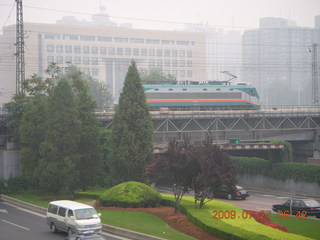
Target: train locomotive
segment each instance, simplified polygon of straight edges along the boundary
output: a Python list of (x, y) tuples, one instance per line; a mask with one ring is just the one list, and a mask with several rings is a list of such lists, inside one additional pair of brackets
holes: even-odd
[(193, 85), (175, 85), (171, 84), (155, 85), (144, 85), (144, 88), (148, 104), (151, 111), (161, 111), (165, 110), (176, 111), (196, 111), (229, 110), (259, 110), (260, 108), (258, 92), (254, 86), (244, 83), (232, 84), (220, 84), (218, 81), (213, 84), (208, 83)]

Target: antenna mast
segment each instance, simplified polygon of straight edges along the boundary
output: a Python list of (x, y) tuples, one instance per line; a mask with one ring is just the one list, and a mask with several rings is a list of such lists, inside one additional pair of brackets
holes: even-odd
[(25, 79), (25, 72), (24, 51), (24, 43), (25, 45), (24, 39), (23, 18), (23, 13), (22, 0), (15, 0), (17, 5), (16, 8), (16, 93), (24, 92), (23, 91), (23, 89), (22, 84)]

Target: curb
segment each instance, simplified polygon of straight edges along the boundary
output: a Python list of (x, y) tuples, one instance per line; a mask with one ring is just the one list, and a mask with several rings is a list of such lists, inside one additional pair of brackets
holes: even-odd
[[(103, 232), (112, 234), (117, 235), (121, 237), (128, 238), (134, 240), (165, 240), (162, 238), (160, 238), (145, 234), (132, 231), (104, 224), (102, 224), (102, 230)], [(40, 207), (36, 205), (24, 202), (20, 200), (1, 194), (0, 195), (0, 200), (25, 209), (38, 213), (42, 215), (46, 215), (46, 208)]]

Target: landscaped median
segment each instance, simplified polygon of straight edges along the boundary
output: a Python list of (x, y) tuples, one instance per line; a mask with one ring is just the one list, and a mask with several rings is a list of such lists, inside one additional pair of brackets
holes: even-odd
[[(253, 218), (235, 205), (215, 200), (209, 202), (200, 209), (194, 207), (194, 197), (184, 196), (181, 202), (181, 206), (180, 210), (185, 213), (192, 222), (206, 231), (214, 235), (223, 239), (242, 240), (242, 239), (277, 240), (312, 240), (310, 238), (299, 235), (284, 232), (259, 223)], [(189, 237), (170, 228), (165, 222), (153, 215), (136, 211), (114, 210), (97, 210), (102, 213), (102, 218), (103, 223), (126, 229), (169, 239), (186, 239)], [(15, 198), (44, 207), (48, 205), (48, 197), (42, 197), (30, 195), (16, 195)], [(163, 199), (162, 203), (166, 205), (172, 205), (174, 200), (172, 195), (161, 194)], [(214, 211), (229, 213), (233, 212), (233, 218), (221, 215), (217, 215), (213, 220)], [(142, 227), (146, 224), (147, 231)], [(85, 198), (85, 192), (81, 197)]]
[[(303, 240), (312, 239), (303, 236), (285, 232), (269, 227), (257, 222), (254, 218), (250, 218), (247, 214), (243, 214), (243, 210), (232, 204), (214, 200), (204, 205), (202, 209), (196, 209), (194, 206), (194, 198), (186, 196), (181, 200), (181, 211), (185, 212), (192, 222), (208, 232), (218, 237), (225, 239), (239, 240), (243, 239), (250, 240), (268, 240), (272, 239), (277, 240)], [(229, 212), (235, 211), (236, 215), (234, 219), (223, 217), (218, 217), (217, 219), (213, 219), (213, 210)], [(173, 196), (162, 194), (163, 198), (170, 202), (174, 200)]]

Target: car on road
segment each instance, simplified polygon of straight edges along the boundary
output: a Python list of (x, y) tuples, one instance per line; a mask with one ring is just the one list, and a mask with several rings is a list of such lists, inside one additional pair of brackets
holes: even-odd
[(88, 234), (84, 233), (86, 234), (77, 234), (71, 235), (64, 239), (67, 240), (106, 240), (103, 236), (99, 234), (87, 233)]
[(218, 198), (225, 198), (231, 200), (236, 199), (240, 199), (244, 200), (250, 195), (247, 190), (242, 187), (238, 185), (234, 186), (235, 187), (230, 187), (223, 185), (218, 190), (213, 193), (213, 197)]
[(315, 216), (320, 219), (320, 203), (317, 201), (313, 199), (302, 199), (290, 198), (285, 202), (286, 203), (273, 205), (272, 209), (275, 213), (276, 212), (282, 211), (283, 214), (286, 210), (287, 211), (286, 213), (290, 214), (290, 209), (292, 215), (296, 215), (296, 217), (298, 213), (300, 217), (301, 215), (308, 216)]

